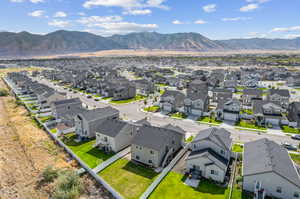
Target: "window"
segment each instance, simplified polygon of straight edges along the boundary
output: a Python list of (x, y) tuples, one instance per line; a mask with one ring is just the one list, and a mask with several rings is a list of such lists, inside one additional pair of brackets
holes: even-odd
[(294, 198), (299, 198), (299, 193), (298, 192), (294, 192)]
[(218, 171), (212, 170), (211, 169), (211, 174), (214, 175), (218, 175)]
[(155, 153), (151, 150), (150, 149), (150, 154), (154, 154)]
[(107, 142), (108, 141), (107, 137), (104, 137), (104, 142)]
[(152, 160), (147, 161), (151, 164), (152, 162)]
[(136, 159), (139, 160), (140, 159), (139, 156), (136, 156)]
[(224, 150), (221, 150), (221, 154), (224, 154)]
[(276, 192), (281, 193), (282, 193), (282, 188), (281, 187), (277, 187), (276, 190)]

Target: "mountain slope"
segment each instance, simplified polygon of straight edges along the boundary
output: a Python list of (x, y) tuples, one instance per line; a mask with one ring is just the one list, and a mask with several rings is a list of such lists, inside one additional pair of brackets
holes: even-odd
[(131, 49), (144, 49), (142, 48), (151, 49), (155, 49), (176, 50), (194, 50), (198, 51), (217, 50), (225, 49), (222, 45), (207, 38), (199, 34), (195, 33), (185, 33), (165, 34), (161, 34), (154, 32), (145, 32), (141, 33), (133, 33), (126, 35), (115, 35), (109, 38), (119, 43), (127, 46)]

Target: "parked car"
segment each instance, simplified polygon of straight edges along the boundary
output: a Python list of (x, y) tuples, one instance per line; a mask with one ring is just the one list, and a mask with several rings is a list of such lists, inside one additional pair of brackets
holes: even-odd
[(87, 95), (87, 99), (88, 97), (89, 99), (93, 97), (91, 95)]
[(281, 145), (288, 150), (290, 150), (297, 151), (297, 147), (289, 143), (286, 142)]
[(291, 138), (293, 139), (300, 140), (300, 135), (298, 134), (294, 135), (292, 135)]

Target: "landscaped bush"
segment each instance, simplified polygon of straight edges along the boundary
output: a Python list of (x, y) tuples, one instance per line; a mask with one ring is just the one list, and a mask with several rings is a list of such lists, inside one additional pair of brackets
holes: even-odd
[(178, 112), (173, 114), (172, 113), (171, 117), (176, 118), (183, 119), (187, 118), (187, 115), (183, 113)]
[(299, 129), (288, 126), (284, 125), (286, 126), (283, 126), (281, 127), (283, 132), (287, 133), (300, 134), (300, 130)]
[(149, 106), (151, 107), (147, 107), (143, 109), (144, 111), (149, 112), (158, 112), (160, 108), (159, 106)]
[(4, 96), (8, 96), (9, 95), (8, 91), (4, 89), (0, 89), (0, 97)]

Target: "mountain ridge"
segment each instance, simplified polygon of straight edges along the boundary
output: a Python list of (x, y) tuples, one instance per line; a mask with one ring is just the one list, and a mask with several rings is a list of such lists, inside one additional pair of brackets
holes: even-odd
[(149, 32), (131, 33), (124, 35), (115, 35), (108, 37), (104, 37), (86, 32), (59, 30), (46, 34), (34, 34), (24, 31), (18, 33), (3, 31), (5, 32), (0, 32), (0, 56), (21, 56), (40, 55), (59, 54), (85, 52), (90, 52), (104, 50), (127, 49), (154, 49), (169, 50), (192, 51), (215, 51), (238, 50), (300, 50), (300, 38), (290, 39), (268, 39), (260, 38), (240, 39), (218, 40), (212, 40), (198, 33), (191, 32), (183, 33), (179, 33), (163, 34), (155, 32)]

